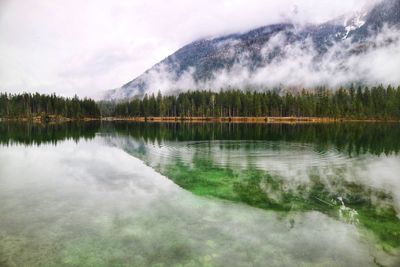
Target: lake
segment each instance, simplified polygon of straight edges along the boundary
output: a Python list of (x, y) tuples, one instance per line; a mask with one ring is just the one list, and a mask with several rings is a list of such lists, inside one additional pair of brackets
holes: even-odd
[(99, 122), (52, 124), (4, 123), (0, 124), (0, 266), (400, 266), (400, 125), (393, 123), (284, 124), (206, 124)]

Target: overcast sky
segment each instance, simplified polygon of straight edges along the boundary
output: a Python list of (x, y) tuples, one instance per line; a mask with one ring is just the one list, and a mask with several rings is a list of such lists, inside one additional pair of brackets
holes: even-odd
[(262, 25), (284, 21), (290, 19), (300, 23), (319, 23), (358, 9), (374, 0), (197, 0), (135, 0), (131, 1), (77, 0), (0, 0), (0, 91), (14, 92), (29, 91), (37, 91), (45, 93), (55, 92), (60, 95), (71, 96), (76, 93), (80, 96), (94, 96), (104, 90), (118, 87), (131, 80), (182, 46), (198, 38), (246, 30)]

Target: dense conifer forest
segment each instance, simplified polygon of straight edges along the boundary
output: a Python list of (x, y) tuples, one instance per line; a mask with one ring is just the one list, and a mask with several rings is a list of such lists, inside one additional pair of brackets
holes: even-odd
[(153, 94), (123, 102), (102, 101), (97, 103), (93, 100), (87, 98), (81, 99), (77, 97), (69, 98), (60, 97), (55, 95), (33, 94), (26, 93), (13, 95), (9, 94), (0, 94), (0, 118), (26, 118), (38, 116), (59, 116), (76, 119), (85, 118), (112, 117), (222, 117), (323, 117), (332, 118), (396, 120), (400, 119), (400, 87), (395, 88), (391, 86), (386, 87), (380, 86), (370, 88), (366, 87), (357, 87), (353, 87), (334, 90), (322, 88), (310, 91), (308, 90), (292, 93), (275, 90), (265, 92), (234, 90), (222, 90), (218, 92), (208, 91), (190, 91), (172, 95)]
[(299, 117), (320, 117), (366, 119), (400, 119), (400, 88), (378, 86), (373, 88), (363, 87), (341, 88), (337, 90), (331, 90), (323, 88), (310, 91), (303, 90), (298, 93), (282, 93), (282, 91), (248, 92), (237, 90), (223, 90), (219, 92), (205, 91), (192, 91), (181, 93), (177, 95), (166, 95), (156, 94), (146, 95), (141, 99), (137, 98), (127, 102), (119, 103), (114, 106), (109, 103), (102, 103), (103, 114), (110, 116), (133, 117), (249, 117), (271, 116), (278, 117), (294, 116)]
[(34, 94), (25, 93), (21, 94), (0, 94), (0, 118), (28, 118), (38, 116), (61, 116), (67, 118), (73, 118), (77, 119), (87, 117), (100, 117), (100, 111), (98, 106), (95, 101), (87, 98), (80, 99), (76, 96), (72, 98), (66, 98), (57, 96), (54, 94), (48, 95), (36, 93)]

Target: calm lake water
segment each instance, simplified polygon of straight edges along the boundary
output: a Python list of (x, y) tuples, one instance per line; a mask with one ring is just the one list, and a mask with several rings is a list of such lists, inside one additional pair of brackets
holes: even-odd
[(11, 123), (0, 123), (0, 266), (400, 266), (400, 124), (323, 124), (301, 125), (223, 124), (176, 124), (108, 123), (91, 122), (56, 125), (39, 125)]

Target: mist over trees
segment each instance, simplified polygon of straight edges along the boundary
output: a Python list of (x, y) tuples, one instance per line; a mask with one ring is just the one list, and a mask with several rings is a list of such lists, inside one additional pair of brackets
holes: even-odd
[(86, 98), (80, 99), (76, 96), (72, 98), (66, 98), (57, 96), (54, 94), (48, 95), (36, 93), (34, 94), (27, 93), (17, 94), (0, 94), (0, 117), (5, 118), (15, 118), (22, 117), (26, 118), (38, 116), (49, 116), (51, 115), (77, 119), (85, 117), (100, 117), (100, 111), (98, 106), (94, 100)]
[(152, 94), (126, 102), (119, 103), (114, 106), (109, 103), (103, 103), (103, 115), (125, 117), (244, 117), (274, 116), (279, 117), (295, 116), (300, 117), (324, 117), (364, 119), (368, 118), (383, 119), (400, 119), (400, 88), (378, 86), (373, 88), (352, 86), (348, 88), (341, 88), (335, 91), (325, 88), (321, 88), (311, 91), (303, 90), (298, 93), (280, 93), (276, 91), (256, 92), (246, 92), (239, 90), (223, 90), (219, 92), (205, 91), (194, 91), (184, 92), (177, 95), (167, 95), (163, 96), (160, 92), (156, 95)]

